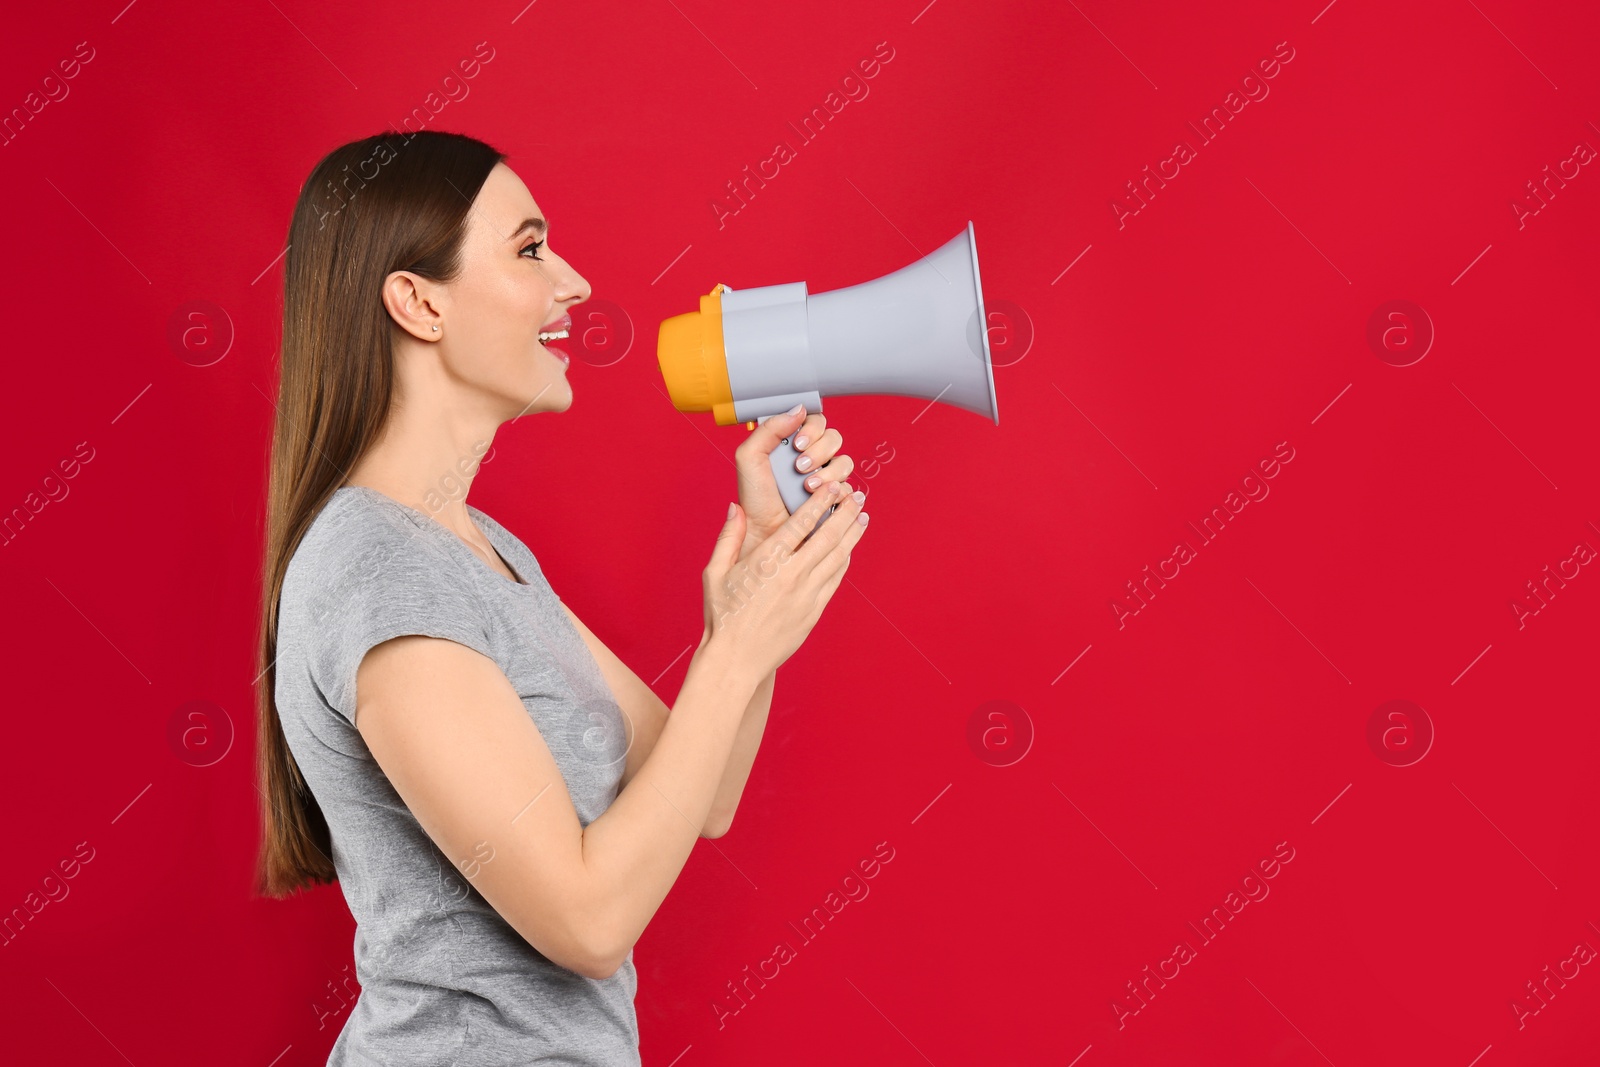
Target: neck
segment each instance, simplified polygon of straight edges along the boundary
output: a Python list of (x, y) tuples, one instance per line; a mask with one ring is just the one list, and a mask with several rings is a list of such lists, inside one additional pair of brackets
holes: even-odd
[[(481, 412), (441, 404), (409, 406), (397, 400), (379, 440), (350, 471), (344, 483), (369, 487), (428, 515), (459, 534), (475, 530), (467, 511), (467, 495), (485, 454), (490, 450), (497, 424)], [(449, 396), (449, 391), (441, 388), (412, 395)]]

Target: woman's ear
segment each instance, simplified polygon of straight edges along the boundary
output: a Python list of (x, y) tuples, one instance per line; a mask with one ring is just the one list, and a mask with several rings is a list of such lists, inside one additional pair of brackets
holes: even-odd
[(438, 340), (442, 331), (443, 320), (430, 298), (430, 292), (435, 286), (433, 282), (407, 271), (394, 271), (386, 277), (381, 292), (383, 302), (392, 320), (403, 329), (420, 340), (430, 342)]

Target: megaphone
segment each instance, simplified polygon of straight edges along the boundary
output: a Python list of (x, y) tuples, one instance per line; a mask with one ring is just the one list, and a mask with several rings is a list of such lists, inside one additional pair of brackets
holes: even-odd
[[(717, 425), (765, 421), (803, 402), (808, 412), (821, 411), (823, 396), (892, 395), (939, 401), (999, 422), (973, 224), (969, 221), (965, 230), (928, 255), (897, 271), (850, 287), (810, 295), (804, 281), (736, 290), (720, 283), (699, 300), (699, 310), (665, 319), (659, 328), (658, 359), (673, 405), (684, 413), (712, 411)], [(773, 451), (770, 464), (784, 503), (791, 514), (810, 498), (792, 449), (781, 446)]]

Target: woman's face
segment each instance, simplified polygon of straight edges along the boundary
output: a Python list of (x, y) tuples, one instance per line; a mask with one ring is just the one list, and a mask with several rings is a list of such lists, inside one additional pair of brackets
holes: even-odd
[[(536, 411), (566, 411), (572, 400), (567, 361), (539, 341), (541, 330), (559, 331), (571, 307), (589, 298), (592, 291), (583, 277), (551, 250), (544, 216), (520, 178), (502, 162), (493, 168), (469, 212), (460, 276), (450, 284), (430, 290), (429, 299), (438, 317), (423, 326), (419, 336), (437, 339), (438, 354), (448, 374), (465, 387), (489, 397), (502, 422)], [(437, 322), (437, 335), (428, 327)]]

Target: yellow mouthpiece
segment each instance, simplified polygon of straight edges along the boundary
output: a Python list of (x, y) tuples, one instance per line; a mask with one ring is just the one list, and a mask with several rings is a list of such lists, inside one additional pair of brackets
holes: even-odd
[(736, 422), (722, 329), (721, 293), (725, 287), (719, 282), (710, 293), (701, 297), (699, 310), (665, 319), (661, 324), (658, 345), (658, 359), (671, 401), (677, 409), (686, 413), (712, 411), (717, 425), (729, 425)]

